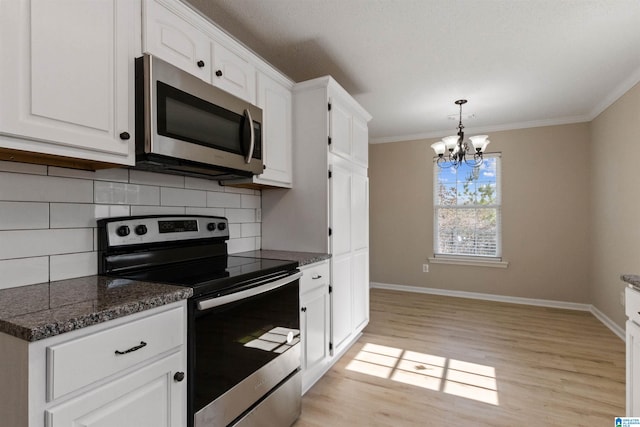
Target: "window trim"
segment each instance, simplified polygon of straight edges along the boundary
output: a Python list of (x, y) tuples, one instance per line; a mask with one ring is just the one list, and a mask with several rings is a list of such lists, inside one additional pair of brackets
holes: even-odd
[(433, 177), (434, 182), (432, 187), (433, 195), (433, 256), (428, 258), (430, 263), (439, 264), (448, 264), (491, 267), (502, 268), (508, 268), (509, 262), (504, 259), (502, 252), (502, 181), (501, 160), (502, 156), (499, 151), (494, 153), (485, 153), (485, 158), (498, 158), (496, 173), (498, 177), (496, 184), (498, 188), (498, 204), (489, 206), (490, 207), (498, 208), (499, 218), (499, 228), (497, 232), (497, 246), (496, 251), (498, 256), (494, 257), (479, 255), (446, 254), (437, 252), (438, 236), (438, 230), (436, 200), (436, 185), (438, 181), (439, 167), (437, 163), (438, 156), (433, 158), (433, 166), (434, 170)]

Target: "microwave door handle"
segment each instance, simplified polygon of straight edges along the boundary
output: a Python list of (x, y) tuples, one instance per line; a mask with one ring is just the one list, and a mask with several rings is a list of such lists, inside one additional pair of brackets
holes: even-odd
[(249, 124), (250, 136), (250, 144), (248, 152), (245, 158), (245, 163), (249, 164), (251, 161), (253, 155), (255, 143), (255, 138), (253, 122), (250, 111), (247, 109), (245, 109), (245, 116), (247, 119)]
[(201, 311), (227, 304), (274, 290), (297, 280), (303, 275), (299, 271), (295, 273), (274, 281), (269, 282), (263, 285), (253, 288), (219, 297), (209, 299), (197, 302), (197, 309)]

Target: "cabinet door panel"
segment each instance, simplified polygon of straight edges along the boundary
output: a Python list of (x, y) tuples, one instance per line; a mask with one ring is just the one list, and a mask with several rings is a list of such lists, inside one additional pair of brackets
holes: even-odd
[(213, 64), (211, 80), (213, 84), (230, 93), (251, 103), (255, 103), (255, 67), (246, 59), (238, 55), (216, 42), (211, 42)]
[(304, 323), (302, 340), (304, 344), (303, 353), (303, 370), (308, 371), (312, 370), (329, 356), (329, 348), (328, 341), (329, 337), (328, 322), (328, 313), (329, 309), (328, 292), (327, 286), (323, 286), (306, 294), (301, 297), (301, 304), (305, 310), (303, 314)]
[(354, 116), (352, 123), (352, 160), (357, 163), (365, 167), (368, 165), (368, 127), (367, 122), (360, 119)]
[(139, 48), (139, 2), (128, 0), (70, 0), (62, 2), (52, 2), (48, 0), (16, 1), (0, 2), (0, 56), (11, 59), (0, 63), (0, 103), (3, 112), (0, 116), (0, 133), (21, 138), (20, 142), (2, 142), (3, 146), (41, 153), (124, 164), (133, 164), (133, 139), (121, 140), (119, 136), (122, 131), (134, 135), (133, 121), (133, 59)]
[(332, 286), (331, 302), (332, 304), (332, 340), (335, 351), (339, 351), (339, 347), (351, 336), (352, 330), (352, 306), (351, 302), (352, 296), (352, 289), (351, 256), (348, 255), (340, 258), (333, 257)]
[[(210, 81), (211, 60), (209, 46), (210, 40), (195, 27), (162, 5), (153, 0), (146, 0), (145, 5), (144, 38), (144, 50), (206, 81)], [(202, 66), (197, 65), (201, 61)]]
[(263, 161), (266, 168), (257, 181), (266, 180), (290, 185), (292, 181), (291, 133), (292, 127), (291, 121), (292, 109), (291, 93), (289, 89), (281, 85), (263, 73), (258, 73), (258, 106), (263, 109)]
[(345, 158), (349, 158), (351, 154), (351, 129), (352, 123), (351, 114), (348, 109), (335, 99), (331, 99), (330, 124), (330, 134), (331, 140), (330, 151)]
[(332, 166), (332, 178), (330, 179), (331, 195), (331, 218), (330, 222), (332, 230), (331, 241), (331, 252), (334, 257), (351, 252), (351, 203), (352, 179), (350, 171), (334, 163)]
[(627, 389), (626, 414), (629, 417), (640, 417), (640, 326), (632, 321), (626, 321), (626, 338), (627, 378), (626, 385)]
[(351, 199), (352, 227), (352, 246), (353, 250), (360, 250), (368, 247), (369, 225), (368, 217), (369, 210), (368, 199), (368, 177), (354, 173), (352, 176), (352, 195)]
[(352, 258), (353, 296), (353, 329), (357, 331), (362, 329), (367, 323), (369, 319), (369, 255), (368, 251), (362, 251), (354, 254)]
[(178, 389), (186, 386), (186, 381), (178, 383), (173, 380), (173, 374), (183, 366), (182, 353), (176, 353), (111, 383), (47, 410), (45, 414), (47, 427), (65, 427), (77, 425), (87, 427), (182, 427), (186, 416), (183, 403), (180, 399)]

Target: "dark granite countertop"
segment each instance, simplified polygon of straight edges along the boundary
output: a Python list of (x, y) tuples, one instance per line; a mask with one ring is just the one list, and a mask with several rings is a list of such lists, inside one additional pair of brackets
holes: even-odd
[(323, 253), (298, 252), (292, 251), (267, 250), (259, 250), (233, 254), (231, 255), (273, 259), (297, 261), (300, 266), (316, 263), (331, 258), (331, 254)]
[(640, 289), (640, 275), (629, 274), (625, 274), (620, 276), (621, 280), (631, 285), (636, 289)]
[(35, 341), (93, 325), (188, 298), (192, 295), (192, 289), (183, 287), (100, 276), (89, 276), (78, 278), (12, 288), (0, 290), (0, 331), (27, 341)]

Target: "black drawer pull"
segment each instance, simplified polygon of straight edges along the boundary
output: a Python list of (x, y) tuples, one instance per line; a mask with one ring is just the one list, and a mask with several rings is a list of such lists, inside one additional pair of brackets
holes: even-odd
[(117, 355), (122, 355), (136, 351), (146, 346), (147, 344), (146, 342), (142, 341), (141, 340), (140, 344), (124, 351), (122, 351), (116, 350), (115, 353)]
[(204, 61), (200, 60), (198, 62), (197, 60), (197, 65), (199, 68), (203, 68), (205, 65)]

